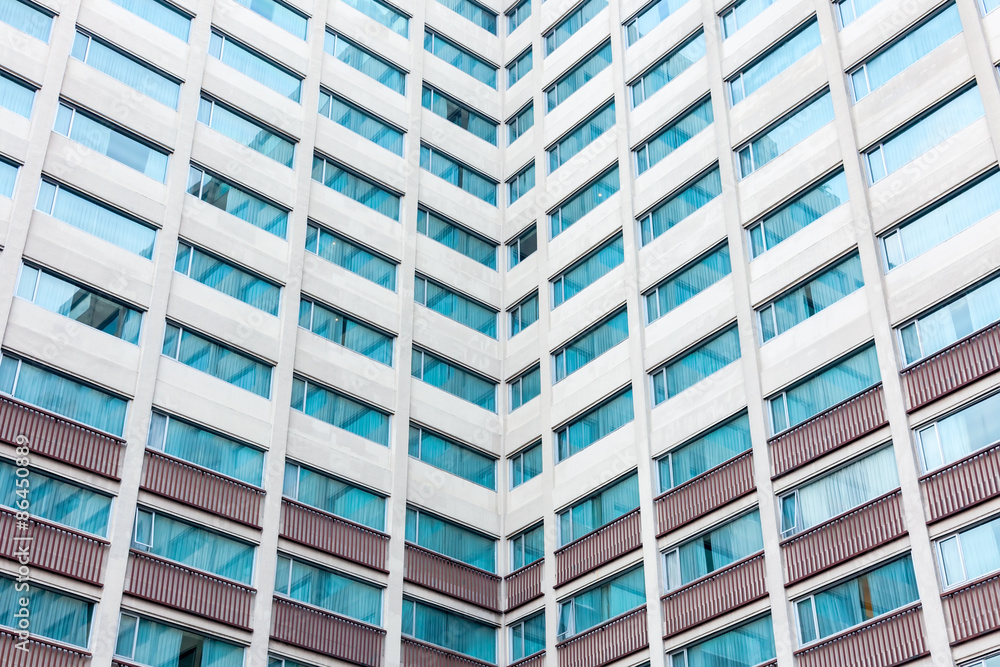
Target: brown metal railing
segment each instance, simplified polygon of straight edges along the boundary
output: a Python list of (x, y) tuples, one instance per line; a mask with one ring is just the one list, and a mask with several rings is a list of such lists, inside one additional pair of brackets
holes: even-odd
[(508, 612), (542, 595), (541, 579), (544, 560), (540, 559), (504, 577), (504, 585), (506, 593), (506, 611)]
[(608, 621), (556, 645), (559, 667), (601, 667), (644, 649), (649, 645), (648, 639), (646, 606), (642, 606)]
[(640, 547), (641, 541), (640, 514), (638, 508), (560, 548), (555, 552), (557, 575), (556, 585), (560, 586), (615, 559)]
[(347, 618), (284, 598), (274, 596), (270, 637), (277, 641), (365, 667), (381, 667), (385, 632), (380, 628)]
[(0, 663), (6, 667), (82, 667), (90, 663), (91, 654), (87, 651), (51, 641), (32, 635), (26, 642), (26, 651), (16, 648), (21, 639), (11, 630), (0, 628)]
[(902, 376), (906, 390), (907, 410), (911, 412), (974, 381), (1000, 369), (1000, 323), (958, 341), (947, 348), (903, 371)]
[(485, 662), (459, 653), (404, 636), (401, 640), (402, 656), (402, 667), (496, 667), (491, 663)]
[(883, 618), (879, 618), (860, 627), (836, 635), (795, 653), (799, 667), (889, 667), (903, 664), (928, 654), (924, 639), (921, 609), (919, 605), (913, 605)]
[(1000, 574), (995, 574), (969, 583), (955, 590), (947, 592), (942, 597), (949, 623), (952, 643), (955, 644), (970, 640), (984, 634), (1000, 629)]
[(764, 556), (761, 552), (708, 575), (667, 594), (661, 597), (665, 621), (664, 638), (671, 637), (688, 629), (767, 596), (764, 568)]
[(657, 497), (655, 501), (658, 523), (658, 538), (693, 520), (725, 505), (753, 491), (755, 487), (752, 464), (752, 452), (748, 450), (716, 467), (669, 490)]
[(500, 611), (499, 597), (501, 577), (410, 543), (405, 544), (404, 575), (405, 580), (469, 603), (494, 611)]
[(315, 548), (338, 557), (385, 572), (389, 536), (384, 533), (283, 497), (282, 502), (280, 536), (298, 543)]
[(926, 496), (928, 513), (928, 522), (933, 523), (968, 508), (1000, 496), (1000, 443), (987, 449), (974, 453), (941, 469), (920, 477), (920, 483)]
[[(15, 511), (0, 507), (0, 556), (13, 560), (18, 560), (18, 550), (21, 545), (29, 546), (32, 567), (58, 573), (90, 584), (101, 585), (103, 565), (109, 543), (105, 540), (36, 518), (26, 520), (26, 530), (19, 530)], [(31, 542), (14, 541), (20, 537), (30, 538)]]

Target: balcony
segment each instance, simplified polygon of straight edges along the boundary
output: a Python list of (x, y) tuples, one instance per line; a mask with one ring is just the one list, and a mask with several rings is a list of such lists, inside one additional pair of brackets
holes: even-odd
[(336, 614), (280, 597), (274, 597), (270, 635), (271, 639), (365, 667), (381, 667), (385, 632), (380, 628), (340, 616)]
[(648, 646), (647, 620), (646, 607), (642, 606), (576, 636), (557, 644), (558, 667), (601, 667), (644, 649)]
[(545, 652), (543, 651), (514, 662), (509, 663), (508, 667), (544, 667), (545, 663)]
[(661, 597), (665, 621), (664, 638), (671, 637), (693, 627), (767, 596), (764, 567), (764, 556), (761, 552), (701, 578)]
[(401, 640), (401, 667), (496, 667), (491, 663), (485, 662), (450, 650), (404, 636)]
[(557, 579), (556, 585), (560, 586), (640, 547), (641, 543), (640, 511), (636, 509), (604, 526), (562, 547), (555, 552), (556, 559)]
[(942, 596), (949, 627), (952, 644), (957, 644), (1000, 629), (1000, 574), (994, 574), (967, 584)]
[(921, 609), (918, 603), (885, 617), (877, 619), (862, 626), (837, 634), (817, 644), (795, 652), (799, 667), (843, 667), (847, 665), (854, 667), (891, 667), (906, 663), (928, 654), (924, 641)]
[(544, 560), (540, 559), (504, 577), (506, 596), (506, 612), (509, 612), (530, 601), (542, 596), (541, 579)]
[(157, 556), (131, 550), (124, 593), (238, 628), (250, 631), (253, 600), (255, 589), (238, 583), (167, 561)]
[(317, 549), (352, 562), (385, 572), (389, 535), (323, 511), (288, 499), (282, 498), (280, 535), (288, 540)]
[(12, 667), (83, 667), (90, 664), (91, 654), (86, 651), (38, 637), (30, 637), (27, 641), (27, 653), (15, 647), (19, 640), (17, 634), (11, 630), (0, 627), (0, 664)]
[(492, 611), (500, 611), (499, 599), (501, 578), (494, 574), (428, 550), (408, 542), (405, 546), (404, 571), (404, 579), (410, 582)]
[(755, 490), (752, 463), (752, 452), (748, 451), (714, 468), (671, 489), (656, 498), (655, 502), (658, 522), (658, 538), (687, 523), (727, 504)]
[[(28, 531), (17, 531), (16, 513), (12, 510), (0, 507), (0, 556), (17, 562), (19, 546), (26, 545), (30, 549), (31, 566), (60, 574), (85, 582), (97, 585), (102, 585), (102, 570), (109, 543), (105, 540), (35, 518), (28, 519)], [(23, 543), (16, 541), (19, 536), (30, 537), (32, 541)]]
[(27, 438), (27, 445), (33, 453), (93, 472), (105, 477), (118, 480), (124, 440), (9, 397), (0, 396), (0, 441), (18, 447), (18, 437)]
[(980, 332), (964, 338), (938, 353), (905, 370), (902, 375), (906, 395), (907, 411), (911, 412), (1000, 369), (1000, 324), (996, 324)]
[(944, 468), (921, 477), (920, 484), (925, 493), (928, 516), (928, 523), (932, 523), (989, 500), (1000, 496), (1000, 442), (987, 449), (970, 455)]
[(900, 491), (896, 490), (859, 507), (837, 516), (824, 523), (784, 540), (781, 544), (785, 562), (785, 574), (786, 586), (799, 582), (813, 575), (887, 543), (906, 534), (906, 530), (901, 508)]
[(776, 478), (802, 466), (887, 424), (882, 385), (880, 384), (827, 410), (805, 422), (769, 440), (772, 468), (772, 478)]
[(147, 449), (140, 484), (141, 489), (192, 506), (255, 528), (260, 528), (260, 509), (264, 494), (262, 489), (191, 464), (163, 453)]

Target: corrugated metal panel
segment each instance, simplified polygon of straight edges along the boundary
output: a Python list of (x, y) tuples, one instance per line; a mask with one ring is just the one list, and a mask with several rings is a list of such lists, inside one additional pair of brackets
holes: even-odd
[(15, 647), (18, 642), (17, 635), (8, 629), (0, 629), (0, 665), (7, 667), (82, 667), (89, 664), (91, 656), (88, 652), (52, 642), (44, 639), (32, 637), (28, 641), (26, 652)]
[(458, 653), (403, 636), (401, 642), (402, 654), (401, 663), (403, 667), (495, 667), (490, 663), (484, 662)]
[(270, 635), (272, 639), (365, 667), (377, 667), (381, 665), (385, 633), (382, 629), (283, 598), (274, 597)]
[(821, 571), (859, 555), (906, 534), (905, 524), (902, 513), (899, 489), (832, 519), (827, 522), (795, 536), (781, 543), (786, 566), (786, 585), (793, 584)]
[(820, 643), (795, 653), (799, 667), (890, 667), (902, 664), (928, 654), (924, 639), (921, 607), (915, 605), (854, 630), (842, 633)]
[(15, 512), (0, 507), (0, 556), (18, 561), (18, 550), (22, 543), (14, 540), (19, 537), (30, 537), (32, 542), (26, 543), (30, 551), (31, 566), (65, 575), (84, 582), (101, 585), (104, 560), (109, 542), (37, 519), (28, 519), (26, 531), (18, 531)]
[(508, 612), (542, 595), (541, 579), (544, 560), (539, 560), (518, 570), (505, 577), (506, 603), (506, 611)]
[(640, 547), (641, 543), (641, 532), (639, 508), (555, 551), (557, 574), (556, 586), (560, 586), (615, 559)]
[(404, 575), (405, 580), (469, 603), (494, 611), (500, 611), (499, 599), (501, 578), (496, 575), (411, 544), (405, 544)]
[(1000, 445), (996, 445), (988, 449), (974, 454), (921, 478), (920, 482), (926, 495), (929, 523), (935, 522), (968, 508), (1000, 496)]
[(956, 343), (935, 355), (904, 371), (903, 376), (906, 393), (908, 411), (913, 411), (974, 381), (1000, 369), (1000, 323)]
[(762, 552), (689, 584), (662, 597), (662, 601), (665, 623), (664, 638), (670, 637), (740, 607), (767, 596), (764, 567), (764, 556)]
[(386, 534), (311, 507), (283, 498), (281, 514), (281, 536), (292, 541), (318, 549), (335, 556), (385, 572), (389, 536)]
[(647, 618), (646, 607), (643, 606), (569, 639), (557, 645), (558, 667), (601, 667), (644, 649), (648, 646)]
[(693, 520), (725, 505), (753, 491), (755, 487), (753, 477), (752, 452), (748, 451), (666, 492), (655, 500), (658, 521), (659, 537)]
[(955, 644), (969, 640), (990, 632), (1000, 629), (1000, 574), (995, 574), (989, 577), (971, 583), (957, 590), (946, 593), (942, 598), (949, 621), (952, 643)]
[(887, 424), (882, 385), (880, 384), (828, 410), (796, 427), (769, 440), (772, 463), (772, 477), (776, 478), (812, 461)]

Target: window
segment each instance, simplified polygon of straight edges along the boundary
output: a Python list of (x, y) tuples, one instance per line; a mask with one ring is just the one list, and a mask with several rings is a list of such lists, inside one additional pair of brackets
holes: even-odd
[(829, 92), (825, 92), (819, 97), (796, 110), (769, 128), (736, 151), (740, 169), (740, 178), (744, 178), (792, 148), (833, 120), (833, 108)]
[(508, 310), (509, 330), (509, 337), (511, 338), (522, 331), (527, 327), (536, 322), (539, 316), (538, 296), (536, 292), (523, 299), (510, 309)]
[(314, 223), (310, 223), (307, 229), (306, 250), (319, 256), (351, 272), (390, 290), (396, 291), (396, 263), (362, 247), (344, 236), (321, 227)]
[(514, 488), (528, 481), (541, 473), (543, 464), (541, 442), (539, 441), (511, 456), (509, 460), (511, 481), (510, 486)]
[(632, 473), (608, 486), (575, 503), (570, 507), (557, 513), (559, 545), (564, 546), (609, 524), (639, 507), (639, 494), (638, 477), (636, 473)]
[(529, 257), (536, 251), (538, 246), (537, 237), (536, 225), (533, 224), (507, 244), (509, 263), (511, 269)]
[(554, 238), (566, 230), (613, 195), (618, 192), (620, 187), (618, 166), (617, 163), (565, 200), (558, 206), (548, 213), (551, 238)]
[(754, 93), (820, 45), (820, 36), (817, 20), (814, 18), (783, 39), (778, 45), (771, 48), (763, 55), (744, 66), (732, 77), (728, 79), (731, 102), (734, 106)]
[(508, 197), (508, 204), (512, 204), (534, 187), (535, 183), (535, 169), (534, 160), (518, 172), (513, 178), (507, 181)]
[(404, 597), (402, 603), (402, 635), (422, 641), (492, 664), (497, 664), (497, 632), (495, 627), (474, 619), (411, 599)]
[(472, 195), (493, 206), (497, 206), (497, 182), (434, 148), (421, 143), (420, 152), (420, 167)]
[(957, 298), (922, 315), (899, 328), (899, 336), (905, 364), (909, 365), (929, 356), (980, 330), (1000, 321), (1000, 277), (995, 276)]
[(557, 276), (549, 281), (552, 287), (552, 308), (554, 309), (623, 263), (624, 257), (622, 234), (620, 232), (613, 237), (564, 270)]
[(643, 568), (639, 565), (635, 567), (597, 584), (569, 598), (559, 602), (558, 641), (563, 641), (646, 603)]
[(549, 172), (553, 172), (572, 158), (615, 125), (615, 111), (614, 100), (608, 102), (571, 130), (554, 144), (547, 149)]
[(275, 594), (282, 595), (364, 623), (381, 627), (382, 615), (382, 588), (350, 576), (279, 554), (277, 558), (275, 581)]
[(455, 396), (492, 412), (496, 413), (496, 381), (478, 375), (438, 356), (414, 347), (412, 353), (412, 376)]
[(656, 460), (658, 473), (660, 492), (665, 492), (701, 475), (750, 450), (752, 445), (748, 417), (745, 412), (714, 427), (707, 432), (671, 450)]
[(754, 510), (703, 533), (664, 553), (664, 564), (668, 591), (673, 591), (763, 550), (763, 542), (759, 512)]
[(142, 313), (120, 302), (49, 272), (23, 264), (17, 288), (16, 295), (46, 309), (133, 344), (138, 344)]
[(381, 445), (389, 446), (390, 414), (339, 392), (319, 385), (312, 381), (294, 376), (291, 400), (291, 408)]
[(632, 422), (634, 417), (631, 386), (605, 400), (556, 430), (557, 462), (562, 461), (590, 446), (611, 433)]
[(641, 174), (658, 163), (678, 148), (711, 124), (714, 118), (711, 103), (711, 98), (705, 98), (633, 150), (636, 161), (637, 174)]
[(558, 78), (554, 84), (545, 90), (546, 100), (546, 113), (550, 112), (590, 80), (594, 78), (611, 64), (612, 57), (610, 41), (607, 41)]
[(161, 183), (165, 181), (168, 156), (166, 152), (137, 139), (108, 122), (60, 102), (55, 124), (54, 131), (143, 174)]
[(628, 327), (627, 312), (624, 307), (617, 311), (582, 334), (575, 337), (552, 354), (553, 370), (553, 381), (557, 382), (570, 375), (628, 338)]
[(728, 244), (724, 243), (704, 256), (687, 265), (666, 278), (644, 295), (648, 323), (652, 323), (672, 310), (730, 274), (731, 266)]
[(32, 110), (36, 88), (10, 75), (0, 72), (0, 106), (26, 118), (29, 118)]
[(901, 558), (797, 601), (795, 605), (798, 622), (800, 645), (805, 645), (861, 624), (905, 606), (919, 599), (915, 577), (910, 556)]
[(153, 511), (140, 508), (136, 511), (131, 547), (189, 567), (248, 585), (252, 584), (255, 549), (254, 545), (229, 537), (208, 529)]
[(235, 0), (240, 4), (256, 13), (293, 35), (302, 39), (306, 39), (308, 18), (290, 6), (275, 0)]
[(798, 286), (757, 310), (762, 342), (766, 342), (813, 316), (864, 286), (859, 255), (855, 253), (823, 270)]
[(751, 258), (756, 258), (834, 209), (847, 202), (849, 198), (844, 171), (839, 171), (799, 194), (776, 210), (748, 228)]
[(379, 531), (385, 531), (385, 497), (376, 494), (339, 479), (286, 460), (285, 464), (282, 495), (289, 499)]
[(676, 78), (704, 56), (706, 52), (704, 33), (700, 30), (665, 56), (636, 79), (629, 83), (629, 89), (633, 107), (638, 106)]
[(406, 516), (405, 537), (406, 541), (488, 572), (496, 573), (496, 540), (447, 520), (411, 507), (407, 507)]
[(393, 6), (381, 0), (344, 0), (344, 3), (369, 17), (405, 38), (408, 37), (408, 16)]
[(989, 174), (968, 183), (903, 222), (881, 238), (887, 272), (928, 251), (1000, 209), (1000, 173), (992, 169)]
[(530, 47), (506, 65), (507, 79), (507, 87), (510, 88), (532, 70), (533, 63), (533, 59), (531, 47)]
[(202, 95), (198, 113), (198, 121), (212, 128), (238, 143), (266, 156), (287, 167), (291, 167), (294, 155), (295, 142), (281, 135), (222, 103)]
[(173, 109), (177, 108), (180, 86), (180, 82), (150, 65), (98, 38), (77, 30), (73, 45), (71, 55), (139, 92)]
[(948, 588), (977, 579), (1000, 569), (1000, 518), (994, 518), (986, 522), (963, 530), (936, 543), (940, 566), (945, 587)]
[(836, 13), (841, 30), (877, 4), (880, 0), (842, 0), (839, 2), (835, 3)]
[(552, 53), (604, 9), (608, 4), (608, 0), (585, 0), (581, 4), (561, 20), (551, 29), (543, 35), (546, 56)]
[(111, 0), (130, 12), (171, 34), (185, 42), (188, 41), (191, 20), (190, 16), (168, 3), (157, 0)]
[(686, 4), (687, 0), (657, 0), (646, 7), (633, 18), (625, 23), (627, 46), (633, 45), (681, 7)]
[(711, 170), (697, 177), (656, 206), (638, 220), (643, 246), (648, 244), (701, 208), (716, 198), (722, 191), (719, 168), (715, 165)]
[(424, 49), (453, 66), (491, 88), (497, 89), (497, 66), (483, 59), (460, 46), (425, 27), (424, 44)]
[(357, 319), (309, 298), (303, 296), (300, 301), (299, 316), (299, 326), (337, 344), (388, 366), (392, 366), (394, 337)]
[(324, 50), (329, 54), (344, 63), (401, 95), (405, 93), (405, 86), (406, 72), (387, 60), (328, 28), (324, 38)]
[(455, 291), (435, 281), (417, 274), (415, 278), (414, 297), (416, 302), (461, 324), (492, 338), (497, 338), (497, 311)]
[(544, 523), (539, 523), (534, 526), (524, 530), (510, 538), (511, 556), (510, 571), (514, 572), (544, 558)]
[(164, 664), (178, 664), (192, 656), (198, 656), (202, 659), (193, 663), (194, 667), (231, 665), (235, 667), (244, 664), (245, 648), (234, 644), (122, 612), (119, 621), (115, 655), (141, 665), (156, 666)]
[(511, 144), (526, 132), (533, 126), (534, 120), (533, 103), (529, 103), (505, 123), (508, 131), (508, 145)]
[(540, 365), (535, 365), (534, 367), (523, 373), (508, 381), (510, 405), (509, 410), (512, 412), (526, 403), (535, 398), (540, 394)]
[(863, 505), (898, 488), (899, 483), (895, 457), (892, 447), (887, 446), (852, 462), (803, 485), (779, 498), (782, 538), (797, 534), (824, 523), (837, 516)]
[[(12, 198), (17, 176), (19, 169), (19, 165), (0, 158), (0, 195), (9, 199)], [(45, 183), (43, 180), (43, 188)], [(50, 213), (50, 211), (45, 212)]]
[(857, 67), (849, 72), (855, 101), (859, 101), (935, 49), (949, 39), (961, 32), (961, 24), (956, 4), (950, 4), (949, 6), (893, 42)]
[(720, 14), (723, 35), (723, 39), (729, 38), (772, 4), (776, 0), (738, 0)]
[(489, 32), (494, 35), (497, 35), (497, 16), (494, 12), (471, 0), (437, 0), (444, 6), (457, 13), (479, 27)]
[[(984, 15), (988, 14), (996, 9), (1000, 4), (995, 0), (982, 0), (982, 10)], [(993, 667), (992, 661), (987, 667)], [(973, 665), (968, 667), (974, 667)]]
[(51, 12), (25, 0), (3, 0), (0, 4), (0, 21), (4, 22), (18, 30), (44, 42), (48, 43), (53, 20), (53, 16)]
[[(9, 645), (18, 646), (13, 636), (25, 631), (25, 626), (18, 622), (25, 618), (30, 618), (30, 635), (47, 638), (85, 649), (89, 646), (94, 607), (94, 603), (39, 586), (32, 579), (24, 591), (24, 584), (6, 576), (0, 576), (0, 625), (12, 629), (7, 633)], [(31, 646), (25, 638), (25, 655), (31, 652)], [(65, 649), (50, 649), (66, 656)], [(15, 654), (11, 654), (12, 665), (16, 660)], [(21, 600), (28, 600), (27, 605), (21, 606)], [(19, 618), (18, 613), (31, 615)], [(18, 650), (12, 647), (9, 651)]]
[(4, 354), (0, 358), (0, 393), (117, 436), (122, 436), (128, 403), (124, 399), (57, 373), (39, 365)]
[(470, 231), (462, 226), (424, 208), (419, 207), (417, 213), (417, 232), (422, 234), (491, 269), (496, 270), (497, 243)]
[(178, 418), (153, 410), (151, 418), (146, 448), (157, 451), (257, 487), (262, 487), (265, 455), (260, 449), (210, 431)]
[(513, 661), (528, 657), (545, 650), (545, 623), (544, 610), (527, 618), (520, 620), (509, 626), (510, 654), (510, 660)]
[(175, 271), (272, 315), (278, 314), (281, 287), (270, 281), (183, 241), (179, 241), (175, 264)]
[(399, 129), (378, 117), (336, 94), (320, 90), (319, 114), (327, 118), (383, 148), (384, 148), (402, 157), (404, 131)]
[(284, 239), (286, 234), (288, 211), (237, 185), (221, 177), (192, 164), (189, 170), (187, 193), (258, 228)]
[(530, 0), (520, 0), (514, 7), (507, 11), (506, 15), (507, 21), (507, 34), (513, 33), (516, 28), (527, 20), (531, 13), (531, 4)]
[(425, 83), (422, 90), (422, 106), (455, 125), (492, 144), (497, 146), (497, 131), (498, 123), (477, 112), (470, 107), (432, 88)]
[(304, 663), (299, 662), (289, 659), (269, 654), (268, 657), (267, 667), (310, 667)]
[(496, 490), (496, 460), (472, 448), (418, 426), (411, 424), (409, 430), (409, 455), (428, 464), (491, 490)]
[(933, 147), (942, 143), (985, 114), (977, 87), (972, 87), (940, 105), (863, 153), (870, 183), (874, 184), (913, 160), (927, 152)]
[(265, 398), (269, 398), (272, 367), (245, 354), (230, 348), (180, 326), (168, 323), (165, 332), (162, 353), (166, 356), (184, 364)]
[(924, 470), (931, 471), (965, 458), (1000, 441), (1000, 420), (995, 419), (1000, 412), (1000, 394), (994, 394), (915, 430), (915, 438)]
[(815, 374), (767, 399), (771, 418), (772, 433), (776, 434), (793, 427), (876, 385), (881, 381), (874, 344), (870, 344), (832, 363)]
[(330, 158), (315, 153), (313, 163), (312, 178), (339, 193), (381, 214), (398, 221), (401, 196), (378, 184), (370, 178), (356, 173)]
[[(30, 502), (30, 512), (32, 516), (47, 520), (66, 527), (103, 538), (107, 538), (112, 505), (112, 497), (73, 482), (61, 479), (53, 475), (31, 468), (27, 498)], [(7, 459), (0, 459), (0, 505), (16, 511), (25, 503), (25, 489), (17, 483), (23, 478), (16, 473), (20, 469)]]
[(771, 617), (767, 615), (733, 628), (680, 650), (669, 654), (669, 667), (701, 667), (713, 664), (718, 656), (724, 656), (727, 667), (752, 667), (770, 662), (776, 657)]
[(211, 34), (209, 54), (234, 69), (295, 102), (300, 102), (302, 77), (298, 75), (231, 37), (213, 29)]
[(653, 404), (658, 405), (734, 362), (740, 358), (740, 346), (737, 325), (731, 327), (690, 349), (651, 374), (653, 393)]

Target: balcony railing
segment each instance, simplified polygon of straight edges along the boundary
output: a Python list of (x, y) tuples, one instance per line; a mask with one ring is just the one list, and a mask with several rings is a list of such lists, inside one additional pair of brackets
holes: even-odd
[(0, 664), (11, 667), (82, 667), (90, 663), (91, 654), (86, 651), (54, 642), (38, 637), (32, 636), (27, 640), (26, 651), (20, 649), (16, 647), (20, 640), (16, 634), (11, 630), (0, 628)]
[(907, 409), (911, 412), (974, 381), (1000, 369), (1000, 323), (965, 338), (938, 353), (922, 361), (903, 372), (903, 381), (906, 389)]
[(942, 469), (923, 476), (919, 481), (926, 495), (929, 523), (935, 522), (968, 508), (1000, 496), (1000, 442), (988, 449), (970, 455)]
[(260, 527), (260, 510), (264, 493), (262, 489), (216, 473), (162, 453), (147, 449), (140, 484), (142, 489), (187, 505), (205, 510), (255, 528)]
[(906, 663), (928, 654), (924, 639), (921, 609), (919, 605), (914, 605), (854, 629), (838, 634), (820, 643), (795, 652), (798, 667), (891, 667)]
[(644, 649), (648, 646), (647, 618), (646, 607), (642, 606), (608, 621), (556, 645), (559, 667), (601, 667)]
[(827, 410), (788, 431), (769, 439), (772, 468), (772, 477), (776, 478), (802, 466), (887, 424), (884, 406), (883, 389), (880, 384)]
[(782, 542), (782, 549), (786, 566), (785, 581), (790, 585), (856, 556), (867, 552), (904, 535), (906, 530), (901, 508), (900, 491), (896, 490), (873, 500), (864, 505), (837, 516), (824, 523), (796, 535)]
[(282, 502), (280, 535), (287, 539), (325, 552), (338, 557), (385, 572), (389, 536), (384, 533), (283, 497)]
[(635, 509), (604, 526), (562, 547), (555, 552), (557, 575), (556, 585), (560, 586), (615, 559), (641, 547), (641, 533), (639, 509)]
[(543, 651), (517, 661), (510, 663), (508, 667), (544, 667), (545, 663), (545, 652)]
[[(92, 584), (101, 585), (103, 565), (109, 543), (105, 540), (35, 518), (27, 519), (27, 531), (18, 531), (15, 511), (0, 507), (0, 556), (17, 561), (19, 546), (29, 546), (31, 556), (31, 566), (57, 573)], [(21, 537), (31, 538), (30, 542), (16, 541)]]
[(753, 476), (752, 459), (752, 452), (748, 451), (722, 464), (663, 493), (655, 500), (658, 522), (658, 538), (693, 520), (725, 505), (753, 491), (755, 487)]
[(271, 639), (365, 667), (381, 667), (385, 632), (380, 628), (347, 618), (284, 598), (273, 597)]
[(491, 663), (485, 662), (459, 653), (404, 636), (401, 640), (401, 661), (402, 667), (496, 667)]
[(428, 550), (408, 542), (405, 546), (404, 575), (405, 580), (469, 603), (494, 611), (500, 611), (499, 596), (501, 578), (494, 574)]
[(247, 586), (173, 563), (156, 556), (133, 550), (130, 555), (128, 576), (124, 592), (133, 596), (151, 601), (238, 628), (252, 631), (251, 622), (252, 605), (255, 589)]
[(996, 630), (1000, 628), (1000, 574), (995, 574), (969, 583), (956, 590), (947, 592), (942, 598), (949, 623), (952, 644), (957, 644)]
[(542, 595), (541, 579), (544, 560), (540, 559), (504, 577), (506, 596), (506, 611), (508, 612), (532, 600), (536, 599)]
[(78, 423), (56, 414), (27, 404), (10, 397), (0, 396), (0, 441), (16, 446), (20, 444), (17, 440), (20, 435), (26, 437), (32, 453), (54, 459), (117, 481), (125, 440)]
[(662, 601), (665, 623), (664, 638), (671, 637), (693, 627), (767, 596), (764, 567), (764, 556), (761, 552), (701, 578), (663, 596)]

